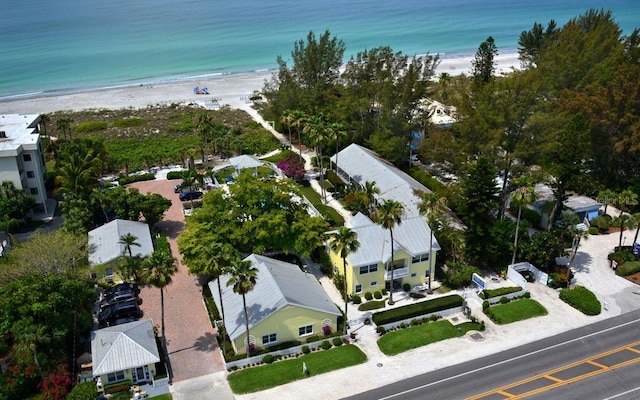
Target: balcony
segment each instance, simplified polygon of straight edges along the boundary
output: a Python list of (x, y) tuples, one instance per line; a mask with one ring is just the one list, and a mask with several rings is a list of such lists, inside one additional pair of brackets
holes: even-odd
[[(394, 269), (394, 277), (393, 275), (394, 280), (408, 276), (409, 276), (409, 267), (407, 266), (396, 266)], [(385, 270), (385, 281), (387, 281), (391, 280), (391, 272), (388, 268), (388, 270)]]

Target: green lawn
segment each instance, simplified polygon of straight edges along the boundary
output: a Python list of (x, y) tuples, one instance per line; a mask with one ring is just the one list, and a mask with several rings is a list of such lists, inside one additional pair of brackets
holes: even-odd
[(149, 400), (172, 400), (172, 395), (169, 393), (165, 393), (167, 394), (164, 394), (156, 396), (149, 398)]
[(342, 226), (344, 223), (344, 218), (333, 208), (322, 203), (320, 194), (317, 193), (312, 187), (308, 186), (300, 186), (300, 190), (302, 195), (304, 195), (325, 218), (332, 226)]
[(480, 323), (465, 323), (454, 326), (447, 320), (440, 320), (438, 321), (425, 323), (407, 328), (390, 332), (381, 337), (377, 342), (380, 349), (385, 355), (395, 355), (405, 351), (420, 347), (436, 342), (456, 337), (462, 336), (470, 330), (480, 330)]
[[(290, 359), (262, 366), (240, 370), (229, 375), (228, 380), (233, 392), (239, 394), (249, 393), (264, 390), (297, 380), (335, 370), (359, 364), (366, 361), (366, 356), (360, 349), (353, 345), (346, 345), (328, 350), (310, 353), (295, 359)], [(308, 375), (303, 372), (303, 362), (307, 364)]]
[(525, 298), (523, 299), (515, 300), (505, 304), (501, 304), (489, 307), (485, 312), (496, 324), (506, 324), (531, 318), (539, 316), (547, 315), (547, 311), (541, 304), (534, 300)]

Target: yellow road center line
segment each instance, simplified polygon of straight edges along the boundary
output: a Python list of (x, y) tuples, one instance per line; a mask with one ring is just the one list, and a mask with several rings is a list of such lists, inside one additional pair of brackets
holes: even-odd
[[(519, 399), (559, 387), (598, 375), (611, 370), (640, 362), (640, 351), (636, 351), (633, 347), (640, 345), (640, 340), (599, 354), (588, 358), (583, 359), (531, 377), (470, 397), (466, 400), (477, 400), (492, 394), (499, 394), (511, 399)], [(637, 358), (625, 361), (611, 366), (607, 366), (597, 362), (594, 360), (626, 350), (631, 350), (638, 354)], [(569, 369), (582, 364), (590, 364), (601, 369), (588, 372), (566, 380), (554, 377), (552, 375)], [(541, 379), (546, 379), (557, 382), (525, 393), (514, 395), (506, 391), (507, 390)]]

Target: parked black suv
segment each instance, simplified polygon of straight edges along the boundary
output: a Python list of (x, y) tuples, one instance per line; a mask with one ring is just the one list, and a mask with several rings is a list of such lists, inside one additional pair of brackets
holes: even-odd
[(119, 303), (106, 307), (98, 314), (98, 321), (101, 327), (108, 326), (118, 319), (127, 318), (140, 318), (144, 315), (138, 305), (136, 300)]
[(108, 297), (104, 297), (100, 303), (100, 310), (110, 306), (120, 303), (125, 302), (134, 301), (138, 304), (142, 303), (141, 299), (133, 292), (120, 292)]

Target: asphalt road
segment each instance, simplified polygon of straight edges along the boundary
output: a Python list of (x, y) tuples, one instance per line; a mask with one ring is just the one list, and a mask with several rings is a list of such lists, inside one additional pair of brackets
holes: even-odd
[[(353, 400), (376, 399), (465, 399), (469, 398), (488, 399), (524, 398), (531, 399), (614, 399), (619, 400), (640, 399), (640, 310), (629, 313), (493, 355), (422, 375), (348, 398)], [(612, 354), (612, 349), (631, 347)], [(493, 393), (505, 387), (506, 394)], [(607, 369), (607, 363), (617, 367)], [(553, 383), (560, 387), (550, 389)], [(549, 372), (559, 371), (550, 377)]]

